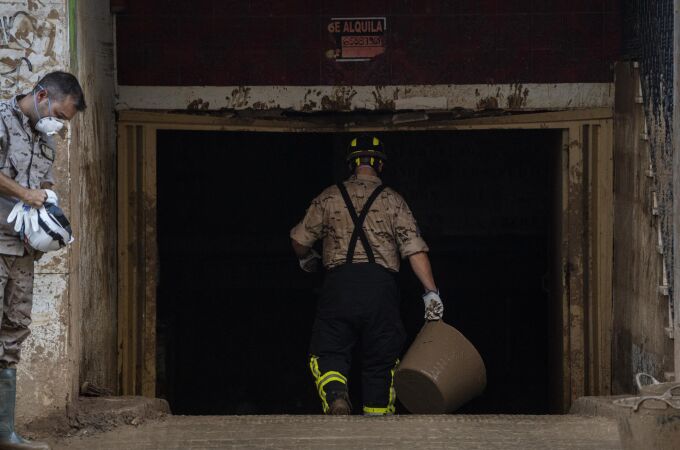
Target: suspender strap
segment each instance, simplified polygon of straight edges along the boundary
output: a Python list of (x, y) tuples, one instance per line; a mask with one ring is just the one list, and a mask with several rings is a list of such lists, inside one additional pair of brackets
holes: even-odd
[(386, 186), (381, 184), (374, 190), (367, 200), (359, 216), (357, 214), (345, 185), (342, 182), (337, 184), (338, 187), (354, 224), (354, 229), (350, 239), (346, 263), (350, 265), (353, 261), (357, 240), (361, 238), (361, 241), (370, 263), (375, 263), (375, 257), (363, 227), (363, 225), (372, 205)]

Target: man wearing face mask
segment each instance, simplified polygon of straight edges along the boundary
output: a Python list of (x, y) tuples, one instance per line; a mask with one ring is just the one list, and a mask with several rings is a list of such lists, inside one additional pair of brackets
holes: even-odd
[(55, 135), (64, 127), (64, 123), (86, 108), (84, 96), (78, 80), (71, 74), (64, 72), (52, 72), (43, 77), (31, 92), (0, 103), (0, 309), (2, 317), (0, 324), (0, 449), (26, 449), (49, 448), (46, 444), (26, 441), (14, 432), (14, 416), (16, 392), (16, 366), (20, 360), (20, 347), (30, 332), (34, 270), (34, 261), (39, 255), (36, 251), (26, 246), (7, 218), (17, 202), (23, 202), (25, 211), (42, 207), (47, 198), (46, 189), (51, 189), (55, 181), (52, 172), (52, 165), (55, 159)]

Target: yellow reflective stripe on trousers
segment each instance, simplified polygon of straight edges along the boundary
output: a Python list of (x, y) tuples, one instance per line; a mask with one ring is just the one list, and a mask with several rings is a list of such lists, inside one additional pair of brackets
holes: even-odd
[(338, 381), (344, 384), (347, 384), (347, 379), (341, 373), (334, 371), (330, 371), (325, 373), (321, 377), (317, 379), (317, 389), (321, 389), (327, 384), (332, 381)]
[(386, 415), (395, 413), (396, 393), (394, 386), (394, 376), (396, 369), (399, 364), (399, 359), (397, 359), (395, 364), (391, 371), (390, 370), (391, 378), (389, 390), (389, 396), (388, 403), (387, 407), (371, 407), (363, 406), (363, 414), (374, 415)]
[(320, 373), (318, 367), (318, 357), (314, 356), (313, 355), (310, 359), (310, 368), (315, 379), (315, 380), (319, 378), (320, 377)]
[(396, 369), (400, 363), (400, 359), (397, 359), (394, 366), (391, 370), (391, 378), (389, 394), (388, 408), (388, 413), (395, 414), (396, 392), (394, 386), (394, 377)]
[[(310, 359), (310, 368), (315, 380), (315, 383), (318, 389), (318, 381), (320, 377), (320, 372), (318, 366), (318, 357), (312, 356)], [(324, 413), (328, 412), (329, 406), (327, 402), (325, 393), (321, 391), (319, 393), (321, 400)]]
[(390, 411), (386, 408), (380, 408), (368, 407), (364, 406), (363, 409), (363, 413), (365, 414), (380, 415), (387, 415)]
[(310, 368), (315, 379), (316, 387), (322, 402), (322, 407), (325, 414), (330, 409), (326, 397), (326, 393), (324, 388), (329, 382), (336, 381), (346, 385), (348, 379), (340, 373), (335, 371), (331, 371), (321, 374), (318, 365), (318, 357), (312, 356), (310, 360)]

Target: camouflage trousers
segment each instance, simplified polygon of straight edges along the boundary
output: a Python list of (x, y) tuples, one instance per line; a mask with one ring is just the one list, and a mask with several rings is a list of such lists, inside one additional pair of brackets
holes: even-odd
[(0, 303), (0, 309), (2, 318), (0, 324), (0, 369), (16, 365), (20, 359), (20, 346), (30, 333), (31, 316), (33, 293), (34, 267), (34, 255), (28, 254), (23, 256), (0, 255), (0, 295), (2, 299)]

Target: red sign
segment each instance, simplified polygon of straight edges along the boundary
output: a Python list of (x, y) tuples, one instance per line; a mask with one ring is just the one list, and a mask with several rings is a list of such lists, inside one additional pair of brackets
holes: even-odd
[(333, 49), (327, 51), (326, 56), (339, 62), (354, 61), (368, 61), (385, 52), (386, 17), (360, 17), (358, 18), (332, 18), (328, 25), (328, 30), (335, 45)]

